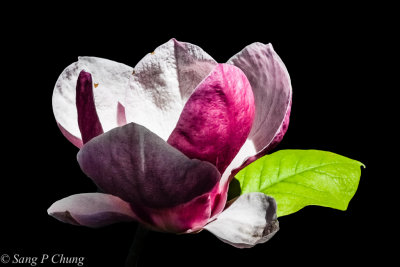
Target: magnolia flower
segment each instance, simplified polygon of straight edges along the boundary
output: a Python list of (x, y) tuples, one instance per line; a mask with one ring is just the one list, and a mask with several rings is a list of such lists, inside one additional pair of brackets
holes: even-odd
[(289, 75), (283, 63), (270, 44), (253, 43), (234, 56), (225, 64), (219, 64), (198, 46), (172, 39), (143, 58), (134, 68), (109, 60), (92, 57), (83, 57), (66, 68), (57, 80), (53, 95), (53, 110), (58, 125), (65, 137), (80, 149), (77, 158), (82, 170), (99, 188), (101, 192), (72, 195), (56, 202), (47, 210), (50, 215), (64, 222), (91, 227), (99, 227), (121, 221), (136, 221), (153, 230), (176, 233), (193, 233), (206, 229), (223, 241), (239, 248), (249, 247), (268, 241), (278, 230), (275, 199), (261, 193), (246, 193), (227, 203), (227, 193), (230, 181), (240, 169), (264, 155), (280, 142), (288, 127), (292, 93)]

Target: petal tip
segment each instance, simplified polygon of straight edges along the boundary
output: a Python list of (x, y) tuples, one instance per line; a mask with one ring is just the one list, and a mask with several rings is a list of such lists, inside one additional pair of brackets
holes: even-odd
[(63, 210), (58, 210), (57, 205), (58, 202), (55, 202), (48, 208), (47, 213), (52, 217), (62, 222), (74, 225), (80, 225), (73, 217), (69, 211), (67, 210), (61, 211)]
[(170, 41), (172, 41), (176, 49), (176, 47), (186, 48), (185, 47), (185, 43), (181, 42), (174, 38), (171, 38)]
[(84, 78), (88, 80), (89, 78), (91, 81), (91, 73), (86, 71), (87, 70), (82, 69), (80, 73), (79, 74), (78, 79), (80, 79)]

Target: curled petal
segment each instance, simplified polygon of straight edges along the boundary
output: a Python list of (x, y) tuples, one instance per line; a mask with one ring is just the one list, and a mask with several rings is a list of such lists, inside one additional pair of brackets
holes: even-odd
[[(248, 140), (253, 143), (254, 149), (249, 146), (245, 149), (250, 153), (244, 153), (240, 154), (241, 158), (235, 160), (241, 162), (256, 154), (249, 154), (256, 152), (258, 156), (250, 158), (254, 160), (264, 155), (280, 142), (288, 127), (291, 103), (292, 95), (292, 89), (289, 75), (285, 66), (282, 61), (274, 50), (271, 44), (253, 43), (231, 58), (228, 62), (240, 68), (246, 75), (251, 85), (254, 95), (256, 110), (255, 118)], [(239, 165), (229, 167), (223, 179), (230, 175), (231, 171)]]
[(269, 240), (279, 229), (279, 225), (276, 214), (276, 203), (274, 199), (262, 193), (248, 193), (240, 196), (229, 206), (213, 221), (203, 227), (224, 242), (239, 248), (248, 248), (260, 243), (263, 243)]
[(250, 84), (242, 71), (238, 68), (234, 66), (226, 64), (219, 64), (213, 70), (198, 86), (193, 93), (186, 104), (175, 128), (168, 139), (168, 143), (181, 151), (190, 158), (195, 158), (207, 161), (217, 166), (218, 170), (222, 173), (236, 155), (246, 140), (250, 132), (254, 117), (254, 99)]
[(83, 146), (83, 141), (79, 138), (73, 135), (65, 129), (58, 123), (57, 124), (57, 125), (64, 136), (73, 144), (77, 147), (80, 148)]
[[(104, 192), (115, 195), (130, 203), (136, 215), (149, 224), (156, 224), (149, 212), (151, 210), (167, 210), (189, 202), (199, 196), (210, 194), (218, 184), (220, 179), (220, 173), (212, 164), (195, 159), (190, 159), (144, 127), (134, 123), (130, 123), (124, 126), (113, 129), (93, 139), (84, 145), (77, 156), (81, 168)], [(191, 214), (186, 216), (197, 216), (195, 212)], [(206, 206), (211, 204), (207, 202)]]
[(81, 139), (81, 135), (78, 124), (78, 116), (76, 102), (76, 87), (79, 74), (83, 70), (90, 73), (92, 77), (94, 101), (97, 113), (104, 132), (118, 126), (117, 118), (118, 110), (118, 102), (125, 104), (125, 99), (126, 89), (128, 86), (129, 78), (132, 72), (132, 68), (126, 65), (105, 59), (93, 57), (79, 57), (78, 61), (70, 65), (62, 72), (57, 81), (54, 89), (52, 102), (54, 115), (59, 125), (65, 130), (63, 134), (67, 133), (72, 136)]
[(199, 47), (189, 43), (179, 42), (172, 38), (171, 40), (155, 49), (155, 51), (147, 55), (135, 66), (130, 79), (130, 88), (127, 92), (126, 107), (127, 122), (134, 122), (144, 126), (165, 140), (167, 139), (174, 128), (179, 118), (181, 112), (187, 100), (195, 88), (211, 71), (217, 63), (205, 52)]
[[(262, 151), (262, 155), (263, 155), (269, 152), (273, 149), (280, 143), (284, 136), (288, 128), (289, 124), (291, 109), (291, 103), (290, 101), (288, 108), (287, 113), (286, 111), (285, 117), (273, 140), (271, 141), (266, 149)], [(256, 157), (259, 158), (260, 156)]]
[(51, 206), (48, 210), (48, 214), (61, 221), (67, 223), (91, 227), (96, 228), (122, 221), (130, 221), (137, 220), (135, 215), (131, 209), (129, 203), (126, 202), (115, 196), (101, 193), (87, 193), (83, 194), (78, 194), (69, 196), (54, 203)]

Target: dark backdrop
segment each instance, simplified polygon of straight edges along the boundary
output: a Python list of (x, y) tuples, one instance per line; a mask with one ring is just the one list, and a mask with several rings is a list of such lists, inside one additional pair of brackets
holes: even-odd
[(132, 18), (132, 22), (122, 29), (103, 20), (102, 28), (95, 23), (103, 17), (92, 14), (78, 26), (62, 23), (51, 29), (52, 19), (34, 26), (21, 31), (11, 32), (7, 41), (7, 49), (3, 50), (2, 131), (1, 219), (0, 254), (31, 256), (59, 253), (68, 256), (82, 256), (86, 258), (84, 266), (122, 266), (134, 235), (136, 223), (118, 224), (98, 229), (92, 229), (63, 224), (48, 216), (46, 210), (55, 201), (72, 194), (95, 191), (95, 187), (81, 171), (76, 160), (77, 149), (64, 138), (58, 129), (53, 116), (51, 102), (54, 85), (61, 71), (81, 55), (102, 57), (133, 66), (146, 54), (171, 38), (199, 45), (219, 62), (224, 62), (251, 42), (271, 43), (284, 62), (290, 74), (293, 88), (293, 104), (289, 128), (282, 142), (277, 148), (317, 149), (331, 151), (363, 162), (368, 167), (363, 170), (358, 191), (345, 212), (323, 207), (307, 207), (294, 214), (280, 218), (280, 230), (271, 241), (249, 249), (236, 249), (222, 242), (206, 231), (193, 235), (180, 235), (152, 233), (147, 238), (139, 266), (188, 266), (200, 264), (210, 266), (251, 266), (257, 264), (264, 266), (323, 266), (333, 264), (347, 265), (357, 263), (363, 259), (383, 261), (387, 259), (380, 236), (385, 228), (376, 195), (379, 190), (377, 181), (383, 178), (377, 158), (372, 158), (373, 150), (377, 148), (375, 140), (386, 125), (377, 114), (380, 109), (376, 104), (382, 102), (377, 91), (382, 90), (371, 62), (378, 57), (373, 44), (381, 41), (384, 34), (372, 20), (360, 20), (347, 14), (338, 14), (325, 20), (323, 14), (311, 22), (299, 25), (302, 19), (269, 20), (267, 15), (255, 18), (250, 14), (231, 23), (215, 20), (205, 24), (192, 24), (191, 20), (177, 21), (164, 20), (153, 24), (145, 20), (138, 21)]

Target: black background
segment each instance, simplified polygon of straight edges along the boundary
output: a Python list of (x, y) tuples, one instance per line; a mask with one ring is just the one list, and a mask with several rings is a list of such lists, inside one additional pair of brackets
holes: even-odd
[(390, 178), (382, 172), (384, 154), (381, 148), (392, 144), (383, 133), (390, 127), (380, 114), (387, 105), (382, 96), (387, 90), (378, 71), (386, 66), (379, 63), (380, 56), (378, 45), (384, 42), (386, 28), (373, 16), (356, 16), (351, 12), (339, 12), (327, 17), (324, 12), (306, 22), (306, 15), (295, 18), (280, 10), (278, 18), (271, 18), (267, 11), (234, 18), (234, 14), (205, 14), (201, 17), (185, 13), (180, 17), (165, 17), (157, 22), (151, 10), (145, 11), (110, 19), (94, 12), (82, 14), (76, 11), (60, 23), (54, 21), (56, 14), (47, 20), (30, 25), (31, 20), (13, 30), (7, 26), (6, 47), (3, 51), (2, 148), (1, 202), (0, 254), (31, 256), (59, 253), (68, 256), (82, 256), (86, 258), (84, 266), (122, 266), (135, 233), (136, 223), (118, 224), (98, 229), (92, 229), (64, 224), (47, 215), (46, 209), (55, 201), (72, 194), (96, 191), (95, 186), (81, 171), (76, 161), (77, 149), (64, 138), (58, 129), (53, 116), (51, 102), (54, 85), (61, 71), (81, 55), (102, 57), (133, 66), (146, 54), (173, 37), (181, 41), (193, 43), (201, 47), (219, 62), (224, 62), (251, 42), (272, 43), (288, 69), (293, 85), (293, 103), (289, 129), (278, 148), (317, 149), (331, 151), (363, 162), (367, 167), (362, 173), (359, 189), (345, 212), (323, 207), (307, 207), (294, 214), (280, 218), (280, 230), (271, 241), (251, 248), (240, 250), (223, 243), (206, 231), (193, 235), (180, 235), (152, 233), (147, 238), (139, 266), (191, 266), (200, 264), (210, 266), (251, 266), (258, 264), (265, 266), (322, 266), (334, 264), (349, 265), (363, 261), (385, 263), (392, 255), (388, 243), (391, 234), (386, 234), (385, 214), (382, 209), (380, 181)]

